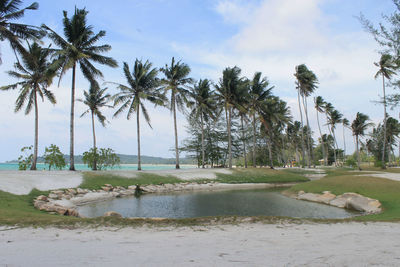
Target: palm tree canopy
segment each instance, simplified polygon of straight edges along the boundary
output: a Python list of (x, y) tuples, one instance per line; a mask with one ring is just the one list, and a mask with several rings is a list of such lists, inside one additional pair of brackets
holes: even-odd
[(164, 95), (157, 89), (160, 85), (160, 81), (157, 77), (158, 73), (157, 69), (152, 67), (152, 63), (147, 60), (144, 64), (141, 60), (136, 59), (134, 65), (132, 73), (130, 71), (129, 66), (125, 61), (124, 64), (123, 71), (128, 84), (129, 85), (117, 84), (117, 88), (121, 91), (113, 97), (114, 101), (114, 106), (120, 106), (114, 115), (114, 117), (128, 109), (127, 116), (128, 121), (134, 112), (139, 108), (143, 111), (143, 115), (151, 128), (150, 118), (146, 108), (143, 103), (143, 100), (147, 100), (156, 105), (163, 105), (165, 101)]
[(334, 128), (335, 130), (336, 124), (342, 122), (342, 118), (343, 116), (339, 111), (335, 110), (331, 111), (328, 117), (328, 124), (330, 124), (333, 130)]
[(321, 96), (318, 96), (314, 98), (315, 108), (317, 111), (318, 112), (323, 113), (324, 111), (326, 102), (324, 100)]
[(197, 84), (190, 90), (190, 95), (193, 100), (191, 104), (192, 110), (190, 116), (193, 118), (198, 118), (202, 115), (206, 122), (210, 116), (211, 119), (215, 119), (216, 102), (215, 95), (211, 92), (210, 82), (207, 78), (203, 80), (199, 80)]
[(297, 89), (300, 90), (300, 94), (303, 96), (307, 97), (311, 95), (318, 87), (317, 84), (318, 84), (318, 80), (315, 74), (310, 70), (309, 70), (305, 64), (300, 64), (302, 65), (296, 66), (296, 70), (295, 74), (294, 74), (297, 80), (296, 85), (297, 83)]
[(223, 71), (223, 75), (219, 82), (219, 84), (215, 86), (217, 93), (218, 98), (220, 102), (224, 104), (226, 108), (231, 107), (236, 107), (241, 110), (244, 110), (240, 104), (239, 106), (238, 100), (245, 92), (245, 86), (246, 86), (244, 78), (240, 78), (241, 69), (236, 66), (232, 68), (227, 68)]
[(21, 52), (23, 52), (23, 47), (20, 42), (21, 39), (31, 39), (35, 40), (40, 38), (43, 36), (43, 32), (36, 27), (24, 24), (16, 23), (10, 21), (19, 19), (23, 17), (26, 10), (34, 10), (38, 9), (39, 5), (36, 1), (29, 6), (19, 10), (19, 6), (22, 4), (22, 0), (0, 0), (0, 41), (8, 40), (12, 47), (17, 49)]
[(104, 107), (113, 107), (107, 104), (110, 100), (111, 95), (107, 93), (106, 92), (108, 88), (101, 89), (98, 83), (96, 82), (92, 82), (89, 91), (84, 91), (84, 99), (79, 99), (77, 100), (85, 104), (88, 108), (85, 112), (81, 114), (81, 118), (82, 117), (90, 112), (92, 112), (97, 118), (104, 128), (106, 122), (106, 118), (102, 113), (100, 109)]
[(93, 81), (95, 77), (103, 77), (102, 72), (95, 67), (91, 62), (93, 62), (112, 67), (117, 67), (118, 65), (116, 61), (110, 57), (104, 56), (100, 54), (111, 50), (111, 46), (106, 44), (97, 46), (93, 45), (103, 37), (104, 37), (106, 33), (105, 31), (101, 31), (96, 34), (93, 31), (93, 27), (87, 24), (87, 18), (88, 10), (75, 8), (75, 14), (69, 19), (67, 12), (63, 11), (64, 18), (63, 19), (64, 33), (65, 39), (59, 35), (46, 25), (42, 26), (49, 32), (49, 36), (52, 40), (61, 49), (54, 49), (53, 51), (57, 59), (56, 64), (61, 70), (60, 80), (68, 69), (72, 68), (75, 64), (79, 63), (80, 68), (85, 77), (90, 81)]
[(383, 54), (381, 57), (379, 62), (378, 63), (374, 63), (374, 65), (378, 67), (379, 69), (375, 76), (375, 79), (379, 77), (379, 76), (383, 76), (388, 79), (391, 79), (392, 76), (396, 74), (396, 70), (398, 66), (396, 64), (393, 59), (393, 57), (389, 54)]
[(335, 110), (332, 104), (328, 102), (325, 102), (324, 107), (325, 112), (328, 116)]
[(261, 110), (262, 104), (267, 98), (271, 96), (272, 89), (275, 87), (270, 85), (268, 80), (266, 76), (262, 78), (262, 73), (260, 72), (256, 72), (253, 78), (250, 83), (250, 87), (248, 95), (249, 101), (249, 107), (251, 112), (260, 112)]
[(367, 121), (369, 121), (370, 120), (368, 115), (358, 112), (355, 119), (352, 123), (351, 125), (352, 131), (354, 136), (364, 136), (367, 128), (373, 125), (373, 123)]
[(342, 122), (343, 127), (349, 128), (350, 124), (349, 120), (347, 118), (343, 118), (341, 122)]
[[(172, 110), (176, 103), (177, 108), (182, 112), (184, 111), (184, 105), (188, 102), (189, 90), (188, 85), (193, 83), (193, 78), (188, 77), (191, 70), (189, 66), (181, 61), (175, 62), (174, 56), (171, 61), (171, 65), (169, 67), (166, 63), (165, 67), (159, 70), (165, 74), (165, 78), (161, 80), (161, 84), (164, 89), (165, 95), (169, 91), (171, 91), (171, 96), (170, 109)], [(176, 101), (172, 101), (174, 97)]]
[(19, 111), (26, 104), (25, 114), (29, 114), (34, 104), (35, 91), (43, 100), (45, 96), (51, 103), (55, 104), (56, 100), (54, 94), (46, 88), (51, 85), (53, 79), (57, 73), (49, 60), (50, 56), (50, 52), (48, 48), (43, 48), (35, 42), (31, 45), (28, 44), (28, 51), (21, 53), (22, 61), (15, 63), (16, 71), (9, 71), (8, 74), (22, 81), (9, 85), (0, 87), (0, 90), (6, 90), (20, 88), (20, 93), (16, 101), (15, 112)]

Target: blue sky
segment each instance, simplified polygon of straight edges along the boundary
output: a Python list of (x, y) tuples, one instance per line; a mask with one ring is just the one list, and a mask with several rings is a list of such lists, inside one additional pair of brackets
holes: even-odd
[[(132, 65), (135, 58), (148, 59), (158, 68), (170, 62), (172, 56), (182, 60), (192, 68), (192, 75), (195, 79), (210, 78), (217, 82), (224, 67), (238, 65), (246, 76), (251, 77), (255, 71), (262, 71), (276, 88), (274, 92), (288, 102), (291, 107), (294, 118), (299, 120), (293, 74), (296, 65), (304, 63), (317, 74), (321, 84), (315, 95), (320, 95), (330, 102), (349, 119), (353, 120), (357, 110), (366, 113), (376, 122), (382, 118), (381, 107), (372, 103), (380, 94), (380, 82), (373, 79), (379, 48), (371, 37), (364, 32), (356, 17), (361, 12), (375, 22), (381, 21), (380, 15), (391, 13), (394, 7), (392, 0), (269, 0), (239, 1), (215, 0), (197, 1), (179, 0), (175, 1), (157, 0), (135, 1), (79, 1), (67, 0), (55, 5), (56, 1), (39, 1), (39, 10), (28, 12), (22, 21), (34, 25), (45, 24), (62, 34), (62, 11), (66, 10), (71, 16), (75, 6), (79, 8), (85, 7), (89, 11), (88, 22), (94, 26), (95, 32), (106, 29), (107, 35), (98, 44), (109, 43), (113, 48), (108, 55), (114, 57), (121, 64), (125, 61)], [(60, 146), (64, 153), (68, 153), (69, 102), (71, 73), (67, 72), (58, 88), (55, 84), (50, 88), (55, 92), (58, 102), (56, 106), (40, 102), (39, 154), (43, 153), (44, 147), (54, 143)], [(0, 103), (0, 162), (17, 158), (21, 147), (33, 143), (33, 114), (26, 116), (22, 113), (13, 113), (13, 104), (18, 94), (14, 92), (1, 92)], [(172, 117), (168, 110), (160, 108), (151, 111), (153, 130), (142, 124), (142, 154), (155, 156), (174, 157), (171, 149), (174, 145)], [(97, 127), (98, 146), (111, 147), (119, 153), (137, 154), (135, 120), (127, 121), (124, 116), (112, 120), (112, 111), (105, 111), (110, 121), (106, 128)], [(90, 121), (88, 117), (78, 118), (85, 108), (78, 102), (76, 109), (76, 151), (79, 155), (91, 146)], [(11, 69), (15, 59), (7, 44), (3, 41), (0, 45), (3, 63), (0, 67), (0, 79), (3, 84), (16, 82), (4, 73)], [(121, 68), (113, 69), (101, 67), (105, 81), (125, 83)], [(88, 87), (88, 83), (78, 74), (77, 87), (78, 98)], [(179, 127), (180, 141), (185, 137), (185, 119), (179, 115)], [(354, 150), (351, 134), (346, 131), (347, 151)], [(316, 129), (315, 113), (310, 111), (311, 125)], [(338, 127), (338, 143), (342, 144), (341, 127)], [(113, 86), (108, 85), (111, 92), (116, 92)], [(393, 110), (392, 114), (397, 117), (398, 110)]]

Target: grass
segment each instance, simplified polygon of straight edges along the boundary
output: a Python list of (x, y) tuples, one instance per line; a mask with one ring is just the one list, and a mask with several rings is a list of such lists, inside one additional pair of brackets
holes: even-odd
[(400, 221), (400, 182), (380, 178), (364, 176), (350, 175), (333, 175), (318, 180), (296, 185), (288, 190), (290, 192), (297, 192), (301, 190), (313, 193), (321, 193), (324, 191), (331, 191), (333, 194), (338, 195), (348, 192), (354, 192), (374, 199), (378, 199), (382, 204), (383, 208), (383, 212), (380, 214), (356, 217), (352, 220), (361, 221)]

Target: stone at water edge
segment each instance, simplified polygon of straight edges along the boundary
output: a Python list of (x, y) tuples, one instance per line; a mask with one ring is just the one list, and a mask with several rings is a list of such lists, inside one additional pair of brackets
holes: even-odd
[(47, 202), (48, 200), (48, 198), (46, 196), (42, 195), (39, 196), (35, 199), (38, 201), (43, 201)]
[(105, 212), (103, 215), (103, 217), (111, 217), (122, 218), (122, 215), (117, 212), (113, 211), (107, 211), (109, 212)]

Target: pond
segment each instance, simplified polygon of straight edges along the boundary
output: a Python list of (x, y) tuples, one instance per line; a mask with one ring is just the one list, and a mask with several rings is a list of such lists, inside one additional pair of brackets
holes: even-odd
[(191, 218), (195, 217), (232, 215), (243, 216), (282, 216), (302, 218), (316, 218), (335, 219), (352, 217), (360, 214), (351, 211), (322, 204), (292, 199), (281, 194), (276, 190), (262, 190), (243, 190), (227, 191), (199, 192), (186, 192), (162, 194), (146, 194), (139, 197), (132, 197), (116, 198), (112, 200), (90, 204), (78, 207), (78, 212), (85, 217), (97, 217), (101, 216), (108, 211), (114, 211), (119, 213), (124, 217), (134, 217), (153, 218), (157, 217), (170, 218)]

